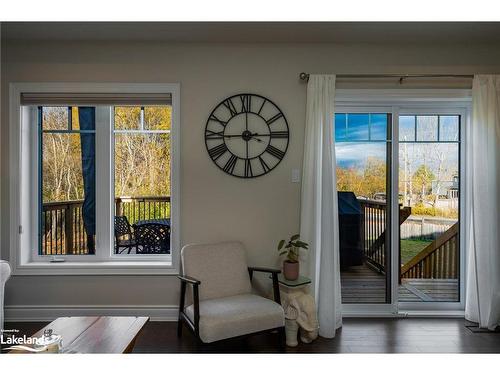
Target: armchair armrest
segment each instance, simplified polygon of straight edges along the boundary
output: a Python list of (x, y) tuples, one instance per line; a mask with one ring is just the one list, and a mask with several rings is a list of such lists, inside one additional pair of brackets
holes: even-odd
[(278, 274), (282, 272), (281, 271), (280, 269), (264, 267), (248, 267), (249, 272), (253, 272), (253, 271), (257, 272), (272, 273), (270, 274), (274, 273)]
[(186, 282), (195, 285), (200, 285), (201, 283), (202, 282), (196, 279), (191, 277), (178, 275), (177, 277), (183, 282)]
[(271, 273), (272, 280), (273, 284), (273, 288), (274, 300), (276, 303), (281, 304), (280, 293), (279, 287), (278, 276), (281, 272), (281, 270), (273, 268), (261, 267), (248, 267), (249, 276), (251, 281), (253, 277), (253, 272), (258, 272)]
[[(177, 277), (181, 282), (180, 298), (179, 309), (179, 322), (183, 317), (191, 324), (194, 331), (197, 336), (199, 335), (199, 322), (200, 318), (199, 307), (199, 286), (202, 282), (192, 277), (178, 275)], [(190, 320), (185, 314), (184, 309), (185, 301), (185, 297), (186, 287), (188, 283), (192, 285), (193, 289), (193, 298), (194, 316), (194, 320), (192, 323)]]

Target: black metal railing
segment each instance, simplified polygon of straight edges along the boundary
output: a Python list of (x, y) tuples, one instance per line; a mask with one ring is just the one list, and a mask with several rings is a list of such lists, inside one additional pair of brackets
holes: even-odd
[[(89, 239), (85, 230), (82, 214), (82, 210), (83, 200), (75, 200), (71, 201), (55, 202), (44, 203), (42, 208), (41, 223), (41, 255), (80, 255), (89, 253), (88, 245)], [(130, 223), (133, 224), (140, 220), (170, 218), (170, 197), (165, 196), (159, 197), (146, 196), (148, 197), (119, 197), (115, 198), (115, 215), (120, 216), (126, 216)]]
[(82, 210), (83, 200), (72, 200), (74, 201), (54, 202), (43, 204), (41, 222), (42, 227), (41, 246), (41, 255), (56, 255), (69, 254), (76, 255), (88, 253), (87, 244), (87, 235), (83, 223)]
[(387, 205), (385, 201), (381, 201), (358, 199), (361, 207), (362, 215), (362, 223), (361, 232), (363, 254), (366, 262), (380, 272), (385, 272), (386, 246), (386, 230), (388, 214), (387, 211)]

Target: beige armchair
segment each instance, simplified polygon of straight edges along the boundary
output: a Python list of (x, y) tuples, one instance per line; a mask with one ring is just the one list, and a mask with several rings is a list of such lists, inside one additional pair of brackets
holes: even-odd
[(4, 317), (4, 288), (5, 284), (9, 278), (11, 273), (11, 269), (8, 262), (1, 260), (0, 261), (0, 330), (3, 329)]
[[(181, 257), (183, 276), (179, 276), (181, 283), (178, 329), (178, 336), (182, 336), (182, 327), (185, 323), (203, 343), (209, 343), (233, 337), (246, 335), (264, 331), (279, 331), (284, 343), (284, 311), (280, 304), (280, 299), (277, 275), (281, 271), (273, 269), (251, 267), (247, 266), (245, 250), (242, 244), (238, 242), (227, 242), (218, 244), (186, 245), (181, 252)], [(274, 295), (274, 301), (257, 295), (252, 294), (251, 281), (254, 272), (266, 272), (272, 275)], [(192, 286), (192, 304), (185, 306), (185, 297), (188, 284)]]

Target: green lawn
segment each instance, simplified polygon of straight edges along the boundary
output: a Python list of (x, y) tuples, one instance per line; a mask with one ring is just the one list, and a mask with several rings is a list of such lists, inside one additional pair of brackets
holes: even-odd
[(404, 264), (411, 259), (433, 241), (426, 240), (410, 240), (406, 239), (400, 241), (401, 245), (400, 244), (401, 250), (401, 263)]

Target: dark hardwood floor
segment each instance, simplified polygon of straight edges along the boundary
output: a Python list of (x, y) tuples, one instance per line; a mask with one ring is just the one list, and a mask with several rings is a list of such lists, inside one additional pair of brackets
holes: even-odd
[[(273, 333), (258, 335), (242, 339), (234, 339), (208, 345), (197, 345), (193, 337), (185, 328), (181, 340), (176, 337), (176, 322), (148, 322), (139, 336), (135, 346), (134, 353), (308, 353), (500, 353), (500, 333), (474, 333), (466, 327), (467, 322), (463, 319), (435, 318), (404, 318), (399, 319), (379, 318), (344, 318), (344, 324), (333, 340), (320, 338), (310, 344), (299, 343), (299, 347), (280, 349), (278, 335)], [(41, 322), (10, 322), (5, 324), (7, 329), (17, 328), (21, 334), (31, 335), (46, 324)]]

